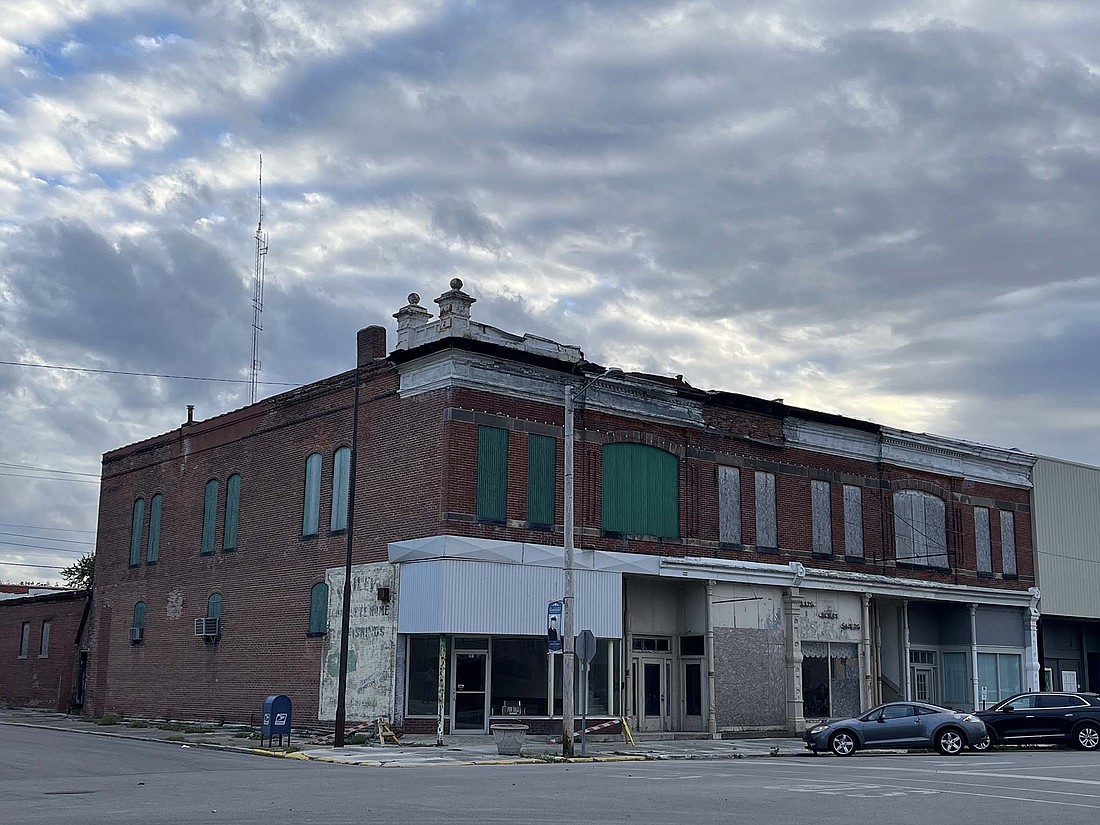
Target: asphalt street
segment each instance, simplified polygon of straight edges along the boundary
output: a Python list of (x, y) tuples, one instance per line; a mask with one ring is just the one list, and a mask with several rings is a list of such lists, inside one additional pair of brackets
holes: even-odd
[(1012, 751), (958, 756), (861, 754), (846, 760), (833, 757), (763, 758), (734, 760), (402, 768), (371, 768), (277, 759), (162, 743), (129, 741), (50, 730), (1, 726), (0, 731), (0, 823), (27, 825), (66, 823), (362, 823), (618, 823), (721, 822), (784, 823), (792, 821), (920, 823), (954, 821), (1022, 825), (1048, 818), (1062, 825), (1100, 821), (1100, 754), (1060, 750)]

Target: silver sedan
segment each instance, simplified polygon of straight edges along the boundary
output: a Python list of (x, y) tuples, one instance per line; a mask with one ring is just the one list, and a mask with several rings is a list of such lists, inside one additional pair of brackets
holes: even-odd
[(858, 717), (831, 721), (811, 726), (804, 736), (806, 747), (815, 753), (827, 750), (838, 756), (847, 756), (859, 749), (880, 748), (934, 748), (942, 754), (951, 755), (958, 754), (967, 746), (980, 746), (989, 739), (984, 722), (974, 715), (918, 702), (895, 702), (878, 706)]

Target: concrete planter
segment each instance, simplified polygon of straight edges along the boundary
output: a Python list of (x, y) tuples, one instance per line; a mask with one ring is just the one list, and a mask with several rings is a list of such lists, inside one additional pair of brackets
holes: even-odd
[(493, 734), (499, 755), (520, 756), (526, 733), (529, 729), (527, 725), (521, 724), (493, 724), (490, 729)]

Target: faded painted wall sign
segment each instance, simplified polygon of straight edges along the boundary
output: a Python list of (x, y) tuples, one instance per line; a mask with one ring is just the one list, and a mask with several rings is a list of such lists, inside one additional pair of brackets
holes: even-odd
[[(394, 702), (394, 673), (397, 613), (396, 607), (397, 585), (394, 565), (385, 562), (352, 566), (351, 609), (349, 615), (348, 677), (346, 700), (346, 717), (349, 722), (392, 717)], [(325, 578), (329, 588), (328, 626), (321, 672), (319, 718), (325, 721), (334, 721), (339, 687), (339, 666), (341, 615), (344, 581), (344, 568), (327, 569)], [(379, 600), (379, 592), (382, 588), (388, 590), (389, 602)]]

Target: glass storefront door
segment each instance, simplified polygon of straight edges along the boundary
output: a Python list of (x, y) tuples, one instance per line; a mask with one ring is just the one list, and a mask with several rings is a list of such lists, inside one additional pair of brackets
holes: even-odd
[(486, 676), (488, 660), (488, 653), (481, 651), (456, 651), (454, 659), (453, 706), (452, 715), (454, 732), (486, 732), (487, 714)]

